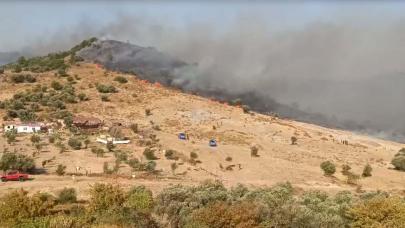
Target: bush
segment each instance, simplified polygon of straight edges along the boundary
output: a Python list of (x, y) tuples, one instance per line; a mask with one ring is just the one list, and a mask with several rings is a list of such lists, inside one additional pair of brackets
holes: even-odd
[(291, 145), (296, 145), (298, 138), (294, 136), (292, 136), (291, 139)]
[(91, 149), (92, 153), (95, 153), (97, 157), (103, 157), (105, 152), (102, 148), (93, 148)]
[(54, 90), (58, 91), (63, 89), (62, 83), (61, 85), (60, 83), (56, 81), (52, 81), (51, 86)]
[(18, 190), (14, 190), (6, 194), (0, 198), (0, 223), (6, 226), (1, 227), (16, 227), (17, 223), (25, 219), (31, 219), (49, 215), (51, 210), (55, 204), (53, 200), (49, 197), (41, 197), (41, 194), (36, 194), (32, 196), (28, 196), (28, 192), (22, 189)]
[(59, 192), (58, 197), (58, 202), (63, 204), (68, 203), (75, 203), (77, 200), (77, 194), (75, 189), (73, 188), (65, 188)]
[(35, 163), (33, 159), (32, 158), (25, 155), (13, 153), (4, 153), (0, 160), (0, 170), (6, 171), (9, 170), (17, 170), (25, 172), (31, 172), (35, 170)]
[(397, 170), (405, 171), (405, 147), (398, 152), (392, 160), (391, 163), (395, 168)]
[(128, 81), (125, 77), (121, 76), (118, 76), (114, 78), (114, 81), (116, 81), (122, 84), (129, 82)]
[(4, 74), (4, 68), (1, 68), (0, 66), (0, 74)]
[(7, 143), (10, 144), (16, 141), (17, 134), (16, 130), (11, 130), (13, 131), (9, 131), (5, 132), (4, 136), (7, 140)]
[(345, 164), (342, 166), (342, 170), (341, 173), (346, 176), (350, 173), (351, 167), (349, 165)]
[(228, 158), (227, 156), (225, 160), (229, 162), (233, 161), (232, 160), (232, 157), (228, 156)]
[(68, 140), (68, 144), (72, 149), (76, 150), (80, 150), (82, 146), (82, 142), (77, 138), (71, 138)]
[(349, 211), (349, 216), (353, 221), (351, 225), (353, 227), (402, 227), (405, 223), (405, 201), (397, 197), (389, 197), (377, 196), (368, 200), (364, 200), (359, 202), (352, 207)]
[(125, 194), (119, 186), (115, 186), (110, 184), (104, 184), (96, 183), (90, 190), (90, 199), (89, 208), (91, 212), (100, 213), (106, 211), (110, 211), (119, 210), (123, 205), (126, 200)]
[(362, 175), (364, 177), (368, 177), (372, 176), (371, 171), (372, 173), (372, 167), (368, 164), (367, 163), (363, 170)]
[[(170, 160), (178, 160), (177, 151), (169, 149), (170, 150), (166, 150), (165, 155), (166, 158)], [(155, 159), (151, 159), (149, 160), (153, 160)]]
[(145, 159), (152, 160), (156, 160), (159, 159), (155, 156), (154, 152), (155, 151), (149, 148), (145, 148), (144, 153), (143, 151), (143, 155), (147, 158)]
[(145, 114), (146, 116), (150, 116), (151, 114), (151, 110), (149, 109), (145, 109)]
[(80, 93), (76, 96), (78, 97), (80, 101), (88, 101), (89, 99), (86, 94), (82, 93)]
[(139, 132), (138, 125), (139, 124), (131, 124), (130, 127), (131, 130), (136, 134)]
[(336, 168), (334, 164), (330, 161), (326, 161), (322, 162), (320, 166), (321, 168), (324, 172), (325, 176), (330, 176), (332, 175), (336, 172)]
[(143, 186), (137, 186), (135, 187), (134, 187), (129, 190), (127, 199), (125, 203), (124, 202), (125, 206), (142, 213), (150, 213), (153, 211), (154, 205), (153, 196), (151, 191), (147, 189)]
[(178, 168), (178, 164), (175, 162), (171, 164), (171, 169), (173, 174), (175, 174), (175, 170)]
[(257, 146), (253, 146), (249, 149), (251, 149), (251, 156), (254, 157), (259, 157), (258, 153), (259, 149)]
[(149, 161), (145, 164), (144, 169), (145, 171), (150, 172), (154, 172), (156, 168), (156, 164), (157, 165), (155, 161)]
[(110, 100), (108, 95), (101, 95), (101, 101), (105, 102), (109, 102)]
[(34, 144), (39, 143), (41, 139), (39, 135), (35, 134), (33, 134), (30, 138), (31, 142)]
[(63, 164), (58, 164), (56, 171), (57, 175), (59, 176), (63, 176), (65, 174), (66, 166), (62, 165)]
[(106, 85), (98, 84), (96, 87), (98, 91), (98, 92), (103, 93), (114, 93), (118, 92), (116, 88), (114, 86), (110, 85)]
[(191, 153), (190, 151), (190, 157), (193, 161), (194, 160), (198, 158), (198, 154), (196, 152), (192, 151)]

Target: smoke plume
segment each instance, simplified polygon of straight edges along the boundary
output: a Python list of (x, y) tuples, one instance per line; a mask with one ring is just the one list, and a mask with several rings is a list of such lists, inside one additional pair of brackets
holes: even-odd
[(184, 85), (184, 89), (202, 91), (223, 91), (230, 95), (247, 94), (260, 98), (260, 104), (276, 102), (287, 106), (277, 110), (297, 118), (303, 113), (312, 113), (311, 118), (303, 118), (312, 121), (319, 117), (328, 125), (351, 129), (403, 141), (405, 136), (405, 106), (403, 102), (405, 95), (405, 65), (403, 61), (405, 54), (405, 23), (401, 21), (386, 23), (356, 23), (345, 20), (338, 22), (315, 22), (296, 28), (291, 27), (283, 29), (273, 27), (259, 18), (251, 19), (244, 17), (225, 28), (205, 24), (191, 23), (187, 26), (181, 27), (138, 17), (125, 15), (117, 17), (114, 22), (106, 24), (85, 21), (77, 26), (66, 28), (44, 40), (33, 42), (24, 52), (33, 54), (66, 49), (83, 39), (94, 36), (104, 39), (115, 39), (147, 47), (152, 46), (165, 53), (189, 64), (188, 67), (176, 68), (173, 84)]

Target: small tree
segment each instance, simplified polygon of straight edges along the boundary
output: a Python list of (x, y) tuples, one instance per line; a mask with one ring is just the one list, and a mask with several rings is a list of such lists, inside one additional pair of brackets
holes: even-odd
[(291, 138), (291, 145), (296, 145), (297, 143), (297, 139), (298, 141), (297, 137), (293, 136)]
[(65, 144), (64, 144), (60, 141), (59, 141), (54, 145), (59, 148), (59, 153), (62, 153), (66, 151), (66, 147)]
[(115, 147), (115, 146), (112, 142), (108, 142), (106, 145), (107, 150), (110, 152), (112, 152)]
[(129, 82), (128, 81), (125, 77), (121, 76), (118, 76), (114, 78), (114, 81), (116, 81), (122, 84)]
[(345, 164), (342, 166), (342, 170), (341, 173), (346, 176), (347, 175), (350, 173), (351, 167), (349, 165)]
[(143, 155), (147, 158), (145, 159), (152, 160), (156, 160), (159, 159), (155, 156), (154, 152), (155, 151), (149, 148), (145, 148), (144, 153), (143, 151)]
[(370, 164), (366, 164), (363, 170), (362, 175), (364, 177), (368, 177), (372, 176), (371, 171), (372, 173), (372, 166), (371, 168)]
[(397, 170), (405, 171), (405, 147), (398, 152), (392, 160), (391, 163), (395, 168)]
[(16, 141), (17, 133), (17, 132), (15, 129), (10, 131), (5, 132), (4, 136), (6, 137), (8, 145), (9, 144), (10, 144)]
[(251, 149), (251, 156), (254, 157), (259, 157), (258, 153), (259, 149), (257, 146), (253, 146), (249, 149)]
[(82, 142), (77, 138), (71, 138), (68, 140), (68, 144), (72, 149), (76, 150), (80, 150), (82, 146)]
[(135, 124), (131, 124), (130, 127), (132, 131), (136, 134), (139, 132), (138, 125), (139, 124), (133, 123)]
[(178, 167), (177, 163), (175, 162), (171, 164), (171, 168), (173, 175), (175, 175), (175, 171)]
[(91, 149), (92, 153), (95, 153), (97, 157), (103, 157), (105, 152), (102, 148), (93, 148)]
[(196, 152), (192, 151), (191, 153), (190, 151), (190, 157), (193, 161), (194, 160), (198, 158), (198, 154)]
[(84, 140), (85, 148), (86, 149), (87, 149), (89, 144), (90, 144), (91, 141), (87, 138)]
[(322, 162), (320, 166), (321, 168), (324, 172), (325, 176), (330, 176), (332, 175), (336, 172), (336, 168), (334, 164), (330, 161), (326, 161)]
[(145, 114), (146, 116), (150, 116), (151, 114), (151, 110), (149, 109), (145, 109)]
[(62, 90), (63, 88), (63, 87), (60, 83), (56, 81), (52, 81), (51, 86), (53, 89), (59, 91), (57, 90)]
[(33, 134), (30, 139), (33, 144), (35, 144), (39, 143), (41, 139), (39, 135), (35, 134)]
[(73, 188), (65, 188), (59, 192), (58, 197), (58, 202), (63, 204), (68, 203), (73, 203), (77, 202), (77, 194), (75, 189)]
[(62, 165), (63, 164), (58, 164), (56, 171), (57, 175), (59, 176), (63, 176), (65, 174), (66, 166)]

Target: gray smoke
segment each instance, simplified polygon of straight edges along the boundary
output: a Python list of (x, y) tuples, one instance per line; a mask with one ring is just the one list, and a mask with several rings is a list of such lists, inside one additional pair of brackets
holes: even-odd
[[(175, 68), (173, 84), (183, 86), (186, 90), (209, 91), (221, 91), (227, 94), (249, 96), (260, 99), (260, 104), (265, 105), (265, 101), (274, 106), (280, 105), (276, 110), (287, 116), (312, 121), (317, 118), (329, 125), (357, 130), (403, 141), (405, 133), (405, 107), (403, 100), (405, 93), (405, 65), (402, 60), (405, 55), (405, 24), (401, 21), (386, 23), (357, 23), (344, 21), (324, 23), (320, 22), (309, 24), (303, 27), (285, 29), (275, 28), (259, 19), (236, 21), (234, 25), (226, 28), (193, 23), (183, 28), (168, 25), (164, 23), (128, 16), (122, 16), (112, 23), (104, 25), (84, 23), (77, 27), (65, 28), (63, 33), (58, 33), (46, 40), (31, 46), (29, 53), (43, 53), (69, 47), (83, 39), (91, 36), (126, 41), (142, 46), (151, 46), (178, 59), (188, 63), (187, 67)], [(319, 114), (303, 118), (309, 113)]]

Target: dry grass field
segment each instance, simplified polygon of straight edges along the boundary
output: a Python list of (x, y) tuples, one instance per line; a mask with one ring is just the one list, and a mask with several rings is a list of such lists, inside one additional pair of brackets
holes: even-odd
[[(136, 185), (144, 185), (156, 192), (171, 184), (196, 184), (206, 179), (220, 179), (227, 187), (241, 183), (253, 188), (288, 181), (298, 190), (319, 189), (333, 194), (338, 191), (347, 190), (354, 192), (380, 190), (405, 195), (405, 173), (393, 170), (390, 162), (397, 151), (405, 145), (340, 130), (330, 129), (310, 124), (254, 113), (244, 113), (241, 108), (224, 104), (194, 95), (142, 81), (131, 75), (108, 71), (94, 64), (83, 63), (70, 68), (67, 73), (79, 78), (74, 85), (78, 93), (83, 92), (91, 99), (75, 104), (69, 104), (67, 108), (75, 115), (96, 117), (104, 121), (105, 127), (120, 124), (123, 133), (132, 140), (130, 144), (117, 146), (115, 150), (127, 151), (130, 157), (146, 162), (143, 152), (146, 147), (141, 142), (151, 134), (155, 134), (158, 140), (155, 151), (158, 174), (133, 173), (128, 165), (122, 162), (117, 174), (103, 175), (103, 165), (105, 161), (112, 166), (116, 160), (112, 152), (107, 153), (102, 157), (97, 157), (90, 149), (94, 147), (105, 148), (105, 145), (96, 142), (96, 137), (100, 134), (107, 134), (101, 130), (89, 135), (90, 143), (86, 149), (75, 150), (69, 149), (61, 154), (54, 144), (48, 143), (48, 134), (40, 134), (44, 147), (34, 156), (37, 167), (42, 167), (42, 160), (52, 160), (43, 167), (47, 174), (32, 175), (33, 180), (24, 182), (10, 182), (0, 183), (0, 195), (14, 189), (23, 188), (31, 192), (43, 191), (56, 192), (65, 187), (76, 187), (80, 197), (87, 197), (87, 191), (94, 182), (104, 182), (117, 183), (125, 187)], [(13, 84), (7, 79), (12, 73), (8, 71), (0, 77), (0, 100), (11, 98), (16, 92), (24, 90), (38, 84), (50, 85), (53, 79), (66, 84), (66, 78), (54, 76), (54, 72), (35, 74), (38, 81), (34, 84)], [(0, 153), (5, 150), (32, 155), (36, 150), (32, 145), (28, 135), (19, 135), (16, 142), (10, 145), (5, 138), (0, 137)], [(340, 173), (343, 164), (350, 164), (354, 173), (361, 175), (364, 166), (369, 163), (373, 169), (371, 177), (362, 178), (355, 184), (346, 184), (346, 177)], [(95, 83), (113, 85), (120, 91), (109, 95), (110, 102), (103, 102), (100, 98), (101, 94), (95, 89)], [(320, 163), (327, 160), (333, 161), (337, 166), (337, 170), (333, 177), (325, 177), (320, 167)], [(164, 152), (170, 149), (177, 151), (178, 161), (166, 159)], [(63, 176), (56, 176), (55, 171), (58, 164), (65, 164), (67, 174)], [(71, 134), (66, 128), (57, 130), (66, 143)], [(128, 83), (121, 84), (113, 80), (118, 75), (128, 78)], [(190, 161), (190, 152), (196, 153), (200, 162), (196, 164)], [(179, 140), (178, 135), (181, 131), (189, 135), (189, 140)], [(218, 147), (209, 147), (208, 143), (210, 139), (217, 139)], [(138, 124), (139, 132), (135, 133), (129, 129), (131, 124)], [(251, 156), (251, 146), (258, 147), (258, 156)], [(294, 135), (297, 139), (296, 145), (291, 145), (291, 139)], [(173, 171), (171, 167), (174, 161), (178, 167)], [(348, 145), (343, 144), (341, 140), (348, 140)], [(4, 110), (0, 110), (0, 116), (5, 115)], [(146, 115), (145, 110), (150, 110), (150, 115)], [(46, 120), (45, 110), (43, 115)]]

